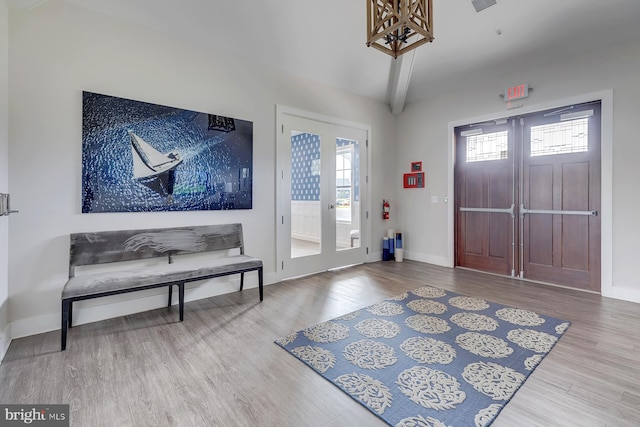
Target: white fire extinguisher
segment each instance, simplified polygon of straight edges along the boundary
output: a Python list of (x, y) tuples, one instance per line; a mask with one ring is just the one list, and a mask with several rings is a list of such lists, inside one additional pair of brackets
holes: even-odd
[(390, 209), (390, 205), (388, 201), (388, 200), (383, 199), (383, 205), (382, 216), (383, 220), (389, 220)]

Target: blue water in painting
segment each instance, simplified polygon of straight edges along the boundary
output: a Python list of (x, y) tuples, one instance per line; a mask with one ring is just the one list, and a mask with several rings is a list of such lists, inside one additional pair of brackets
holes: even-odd
[[(252, 209), (252, 152), (253, 126), (252, 122), (234, 119), (235, 129), (227, 132), (220, 130), (210, 130), (208, 114), (92, 93), (83, 92), (82, 213), (194, 210)], [(162, 154), (176, 150), (183, 160), (175, 169), (169, 185), (165, 173), (165, 179), (139, 180), (133, 176), (133, 159), (129, 131), (133, 132)]]

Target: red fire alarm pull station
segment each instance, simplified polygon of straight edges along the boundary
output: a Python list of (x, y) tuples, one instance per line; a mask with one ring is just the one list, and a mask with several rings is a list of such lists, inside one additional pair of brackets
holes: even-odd
[(408, 173), (404, 174), (404, 188), (424, 188), (424, 172), (419, 172), (417, 173)]

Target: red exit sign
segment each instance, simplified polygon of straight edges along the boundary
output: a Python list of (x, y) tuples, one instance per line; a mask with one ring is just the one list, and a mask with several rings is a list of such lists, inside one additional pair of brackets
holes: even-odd
[(521, 84), (514, 86), (505, 89), (504, 96), (503, 96), (505, 101), (507, 102), (519, 99), (528, 97), (529, 93), (529, 84)]

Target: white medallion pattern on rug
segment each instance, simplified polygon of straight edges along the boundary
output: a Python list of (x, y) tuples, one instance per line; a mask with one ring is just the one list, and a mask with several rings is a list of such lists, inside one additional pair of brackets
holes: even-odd
[(419, 415), (419, 416), (405, 418), (400, 421), (395, 427), (449, 427), (437, 419), (430, 417), (425, 418)]
[(513, 349), (509, 347), (508, 343), (500, 338), (491, 335), (474, 332), (468, 332), (458, 335), (456, 338), (456, 343), (464, 349), (472, 353), (483, 357), (494, 358), (504, 358), (513, 353)]
[(456, 356), (456, 351), (452, 346), (442, 341), (427, 337), (413, 337), (407, 339), (400, 344), (401, 350), (408, 356), (419, 363), (432, 364), (448, 364), (452, 362)]
[(510, 398), (513, 393), (515, 393), (525, 379), (524, 375), (510, 368), (491, 362), (477, 362), (466, 366), (462, 374), (463, 378), (478, 391), (490, 397), (495, 400), (506, 400)]
[(410, 309), (418, 313), (425, 314), (441, 314), (448, 310), (445, 304), (435, 301), (427, 299), (418, 299), (416, 300), (410, 301), (407, 305)]
[(400, 334), (401, 328), (397, 323), (384, 319), (372, 318), (374, 319), (366, 319), (361, 321), (354, 326), (357, 331), (369, 338), (386, 338), (391, 339)]
[(499, 325), (496, 320), (488, 316), (475, 313), (461, 312), (455, 314), (450, 317), (450, 320), (457, 325), (463, 328), (474, 331), (495, 331)]
[(279, 339), (275, 341), (278, 345), (285, 346), (293, 342), (297, 338), (298, 334), (297, 331)]
[(346, 326), (332, 321), (328, 321), (303, 330), (303, 334), (309, 339), (315, 342), (322, 343), (328, 343), (333, 342), (347, 338), (349, 335), (349, 328)]
[(408, 397), (412, 401), (426, 408), (441, 410), (453, 409), (459, 404), (465, 400), (466, 396), (465, 392), (460, 389), (460, 383), (452, 376), (442, 371), (422, 366), (415, 366), (401, 372), (396, 382), (401, 392)]
[(542, 360), (544, 356), (540, 354), (537, 354), (530, 357), (525, 360), (525, 368), (530, 371), (532, 371)]
[(368, 407), (373, 411), (380, 415), (384, 413), (386, 409), (390, 407), (393, 399), (392, 394), (388, 387), (382, 382), (364, 374), (351, 373), (340, 376), (333, 381)]
[(461, 296), (457, 296), (449, 299), (449, 304), (457, 308), (464, 310), (475, 311), (479, 311), (484, 310), (490, 307), (490, 306), (485, 300), (477, 298)]
[(354, 342), (346, 346), (343, 352), (344, 358), (356, 366), (365, 369), (376, 370), (385, 368), (396, 363), (397, 359), (395, 351), (392, 347), (386, 344), (371, 340), (367, 339)]
[(565, 322), (555, 327), (555, 330), (557, 334), (564, 334), (570, 325), (570, 323), (569, 322)]
[(330, 351), (317, 346), (303, 346), (292, 349), (292, 353), (318, 371), (322, 373), (335, 366), (336, 358), (334, 354)]
[(404, 309), (403, 306), (394, 302), (384, 301), (374, 305), (366, 309), (371, 313), (375, 315), (382, 316), (391, 316), (398, 315), (404, 313)]
[(490, 424), (500, 411), (504, 405), (496, 404), (492, 404), (485, 408), (481, 409), (474, 417), (475, 427), (485, 427)]
[(394, 296), (388, 299), (388, 300), (397, 301), (402, 301), (408, 298), (409, 294), (405, 292), (405, 293)]
[(523, 309), (509, 307), (479, 298), (466, 296), (430, 286), (425, 286), (396, 296), (280, 338), (275, 342), (393, 427), (488, 427), (531, 373), (539, 367), (544, 368), (543, 359), (569, 327), (569, 322)]
[(413, 294), (423, 298), (439, 298), (443, 297), (447, 295), (446, 291), (442, 289), (428, 286), (422, 287), (411, 291)]
[(447, 322), (443, 319), (436, 317), (419, 314), (408, 317), (405, 320), (405, 324), (416, 331), (429, 334), (440, 334), (449, 331), (451, 328)]
[(496, 315), (499, 319), (521, 326), (537, 326), (542, 324), (546, 321), (538, 315), (538, 314), (528, 310), (519, 309), (515, 308), (504, 308), (496, 311)]
[(353, 312), (352, 312), (336, 318), (333, 320), (342, 320), (347, 321), (352, 320), (360, 316), (360, 310), (358, 310)]
[(549, 352), (557, 341), (557, 337), (551, 335), (540, 331), (525, 329), (516, 329), (508, 332), (507, 337), (508, 339), (521, 347), (539, 353), (545, 353)]

